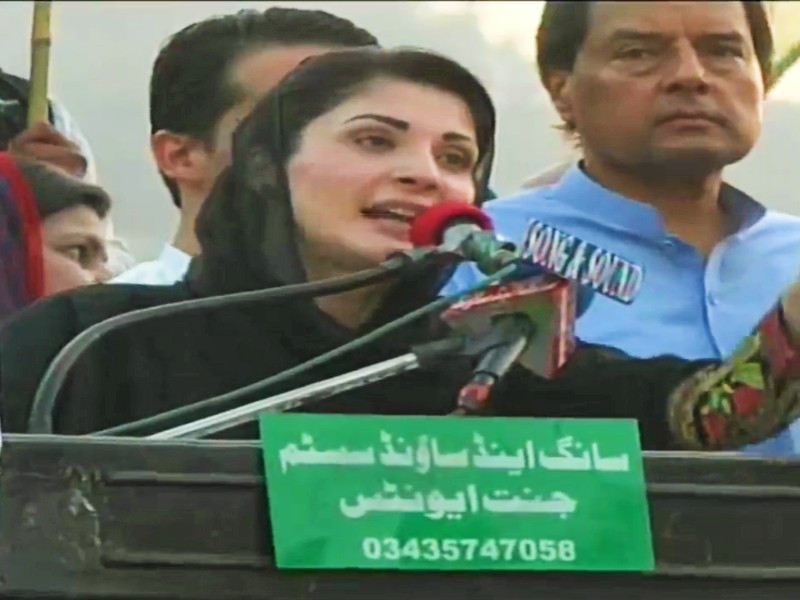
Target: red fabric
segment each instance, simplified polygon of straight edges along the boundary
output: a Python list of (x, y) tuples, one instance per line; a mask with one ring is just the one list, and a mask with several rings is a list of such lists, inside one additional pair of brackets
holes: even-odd
[(775, 379), (795, 378), (800, 376), (800, 354), (790, 340), (788, 331), (781, 317), (782, 313), (780, 306), (772, 311), (760, 324), (759, 329), (763, 351), (770, 367), (771, 374)]
[(752, 417), (756, 416), (766, 400), (766, 394), (761, 390), (747, 386), (742, 386), (737, 388), (733, 392), (732, 401), (736, 414), (745, 417)]
[[(5, 281), (0, 282), (4, 287), (4, 294), (7, 306), (0, 306), (0, 318), (17, 309), (41, 297), (44, 293), (44, 273), (42, 235), (39, 216), (33, 191), (19, 169), (16, 162), (8, 153), (0, 152), (0, 179), (3, 184), (1, 191), (4, 195), (2, 207), (5, 235), (15, 235), (13, 239), (0, 240), (2, 249), (0, 260), (5, 263), (4, 267)], [(18, 262), (21, 268), (14, 268)]]

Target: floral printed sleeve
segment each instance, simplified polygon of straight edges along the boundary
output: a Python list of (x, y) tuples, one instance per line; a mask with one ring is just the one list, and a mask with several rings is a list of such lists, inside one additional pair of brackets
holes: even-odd
[(707, 366), (682, 382), (669, 396), (668, 415), (670, 426), (679, 446), (684, 449), (707, 450), (734, 449), (772, 437), (800, 416), (800, 354), (790, 341), (779, 306), (766, 316), (752, 335), (745, 339), (728, 361)]

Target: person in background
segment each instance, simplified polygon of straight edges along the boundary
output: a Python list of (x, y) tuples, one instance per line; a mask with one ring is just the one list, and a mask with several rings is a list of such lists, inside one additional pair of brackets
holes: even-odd
[[(25, 79), (0, 70), (0, 150), (7, 150), (16, 156), (39, 160), (61, 168), (72, 175), (92, 184), (97, 184), (97, 169), (94, 154), (87, 139), (72, 116), (63, 105), (51, 98), (49, 105), (49, 121), (27, 126), (27, 114), (29, 82)], [(123, 240), (115, 235), (110, 214), (107, 220), (108, 271), (114, 276), (130, 268), (135, 262)]]
[(82, 181), (49, 164), (15, 157), (3, 151), (0, 155), (0, 239), (4, 240), (0, 248), (0, 321), (38, 299), (82, 286), (105, 281), (109, 276), (106, 267), (106, 222), (111, 203), (107, 194), (99, 187)]
[(374, 36), (346, 19), (318, 10), (273, 7), (264, 11), (244, 10), (235, 14), (215, 17), (189, 25), (169, 38), (154, 62), (150, 86), (151, 150), (158, 169), (180, 214), (180, 220), (172, 242), (165, 245), (157, 259), (139, 264), (115, 279), (111, 283), (171, 284), (183, 278), (190, 260), (200, 249), (195, 232), (195, 220), (218, 175), (229, 163), (232, 132), (257, 101), (305, 58), (334, 50), (379, 44)]
[[(629, 306), (599, 295), (577, 322), (577, 335), (582, 341), (615, 347), (637, 358), (671, 354), (691, 359), (726, 359), (800, 274), (800, 219), (773, 211), (724, 181), (723, 169), (747, 156), (760, 136), (765, 86), (770, 77), (774, 41), (763, 2), (546, 2), (537, 37), (539, 73), (566, 130), (577, 139), (583, 158), (566, 171), (557, 183), (489, 203), (486, 208), (501, 234), (521, 244), (529, 221), (536, 219), (644, 267), (644, 278), (640, 293)], [(789, 433), (755, 451), (785, 455), (795, 451)], [(461, 269), (447, 291), (457, 290), (480, 277), (473, 268)]]
[[(199, 215), (197, 231), (202, 250), (184, 280), (172, 286), (97, 286), (54, 298), (27, 309), (0, 330), (0, 408), (6, 431), (25, 431), (36, 388), (50, 360), (80, 331), (113, 315), (198, 297), (205, 298), (349, 275), (375, 267), (395, 252), (410, 250), (409, 229), (414, 216), (445, 200), (481, 204), (491, 168), (495, 127), (494, 107), (485, 89), (467, 70), (447, 58), (419, 50), (355, 50), (314, 57), (282, 81), (248, 116), (234, 135), (231, 166), (224, 170)], [(137, 323), (103, 336), (77, 363), (53, 409), (55, 432), (80, 435), (129, 422), (227, 392), (289, 369), (388, 323), (434, 300), (453, 269), (437, 260), (421, 263), (358, 289), (317, 298), (297, 297), (224, 306)], [(670, 356), (638, 361), (584, 345), (557, 377), (547, 381), (515, 366), (496, 390), (488, 414), (511, 416), (625, 417), (638, 419), (645, 448), (735, 446), (774, 433), (800, 406), (796, 381), (785, 376), (785, 365), (798, 363), (790, 351), (765, 356), (765, 377), (771, 393), (758, 393), (756, 380), (746, 403), (696, 392), (695, 379), (709, 368), (738, 371), (730, 365), (695, 363)], [(300, 410), (341, 413), (442, 415), (453, 411), (459, 388), (467, 382), (473, 363), (457, 359), (344, 392)], [(412, 346), (448, 336), (447, 326), (434, 316), (411, 322), (363, 348), (342, 355), (268, 391), (273, 394), (402, 355)], [(224, 437), (254, 437), (256, 428), (248, 426), (224, 433)], [(742, 387), (723, 372), (716, 387)], [(251, 389), (238, 403), (263, 397), (264, 391)]]

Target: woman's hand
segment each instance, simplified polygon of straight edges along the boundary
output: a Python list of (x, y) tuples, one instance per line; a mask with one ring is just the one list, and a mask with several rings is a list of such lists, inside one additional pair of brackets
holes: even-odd
[(78, 178), (83, 178), (86, 173), (88, 163), (77, 144), (69, 140), (48, 123), (40, 122), (23, 131), (10, 142), (8, 150), (12, 155), (41, 161), (57, 167)]

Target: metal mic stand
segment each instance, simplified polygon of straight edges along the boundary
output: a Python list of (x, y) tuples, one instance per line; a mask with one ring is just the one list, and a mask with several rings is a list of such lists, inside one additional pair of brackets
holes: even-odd
[(396, 375), (419, 368), (419, 361), (417, 355), (411, 352), (404, 355), (391, 359), (348, 373), (317, 382), (274, 396), (151, 435), (145, 439), (169, 439), (202, 437), (254, 420), (261, 411), (284, 411)]
[(347, 373), (317, 382), (283, 393), (147, 436), (146, 439), (156, 439), (197, 438), (212, 434), (254, 420), (261, 411), (284, 411), (314, 402), (333, 395), (423, 367), (431, 366), (443, 358), (476, 354), (484, 352), (486, 344), (492, 344), (491, 340), (474, 341), (462, 336), (458, 336), (422, 345), (414, 348), (409, 353)]

